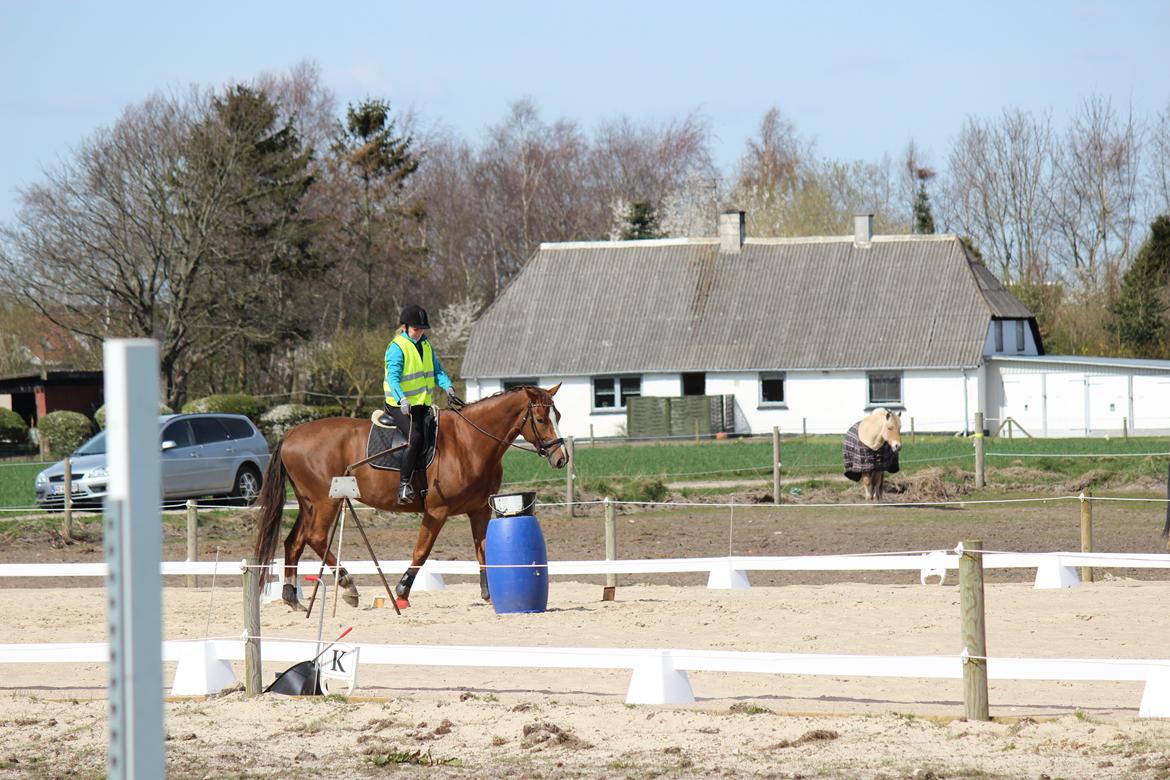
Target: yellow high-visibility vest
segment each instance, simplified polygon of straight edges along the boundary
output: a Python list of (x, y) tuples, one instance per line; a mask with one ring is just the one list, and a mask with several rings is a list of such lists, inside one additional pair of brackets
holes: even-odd
[[(420, 404), (433, 405), (433, 390), (436, 386), (433, 353), (429, 340), (421, 340), (423, 352), (421, 356), (415, 343), (404, 333), (399, 333), (391, 342), (398, 345), (404, 355), (404, 360), (400, 385), (405, 396), (412, 405)], [(387, 405), (398, 405), (392, 396), (388, 379), (383, 382)]]

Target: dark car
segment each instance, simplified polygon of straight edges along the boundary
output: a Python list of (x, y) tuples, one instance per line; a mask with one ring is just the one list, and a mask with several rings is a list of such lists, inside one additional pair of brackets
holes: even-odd
[[(230, 498), (235, 503), (248, 504), (257, 496), (270, 455), (266, 440), (249, 418), (242, 415), (219, 413), (164, 415), (159, 417), (161, 459), (162, 493), (164, 501), (206, 496)], [(106, 494), (108, 481), (106, 453), (106, 434), (103, 430), (71, 454), (72, 500), (79, 505), (99, 505)], [(41, 506), (61, 508), (64, 502), (64, 460), (38, 473), (35, 479), (36, 502)]]

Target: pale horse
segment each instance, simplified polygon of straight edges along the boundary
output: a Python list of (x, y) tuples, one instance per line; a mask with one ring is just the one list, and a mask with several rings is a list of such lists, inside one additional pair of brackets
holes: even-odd
[(884, 408), (877, 408), (850, 428), (845, 438), (843, 449), (844, 473), (850, 480), (862, 482), (867, 501), (880, 501), (882, 497), (885, 473), (896, 473), (899, 469), (898, 454), (901, 448), (901, 412), (892, 412)]

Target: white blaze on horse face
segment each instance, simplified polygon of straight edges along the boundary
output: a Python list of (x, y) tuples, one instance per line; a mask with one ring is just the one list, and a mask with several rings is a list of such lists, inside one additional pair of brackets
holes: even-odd
[(554, 407), (550, 407), (549, 423), (553, 429), (554, 439), (559, 439), (563, 442), (555, 448), (555, 460), (552, 452), (549, 453), (548, 459), (550, 464), (555, 468), (561, 468), (567, 465), (568, 457), (559, 428), (558, 422), (559, 412)]

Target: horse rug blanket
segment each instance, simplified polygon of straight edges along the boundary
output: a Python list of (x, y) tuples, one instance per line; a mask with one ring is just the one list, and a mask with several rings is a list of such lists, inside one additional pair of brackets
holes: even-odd
[[(396, 427), (386, 428), (379, 425), (371, 425), (367, 441), (366, 458), (394, 447), (406, 444), (406, 436)], [(439, 410), (433, 408), (432, 414), (427, 415), (423, 433), (422, 449), (419, 460), (429, 468), (434, 459), (438, 430), (438, 418)], [(404, 447), (391, 453), (383, 455), (368, 463), (375, 468), (394, 471), (401, 471), (402, 460), (406, 451)]]
[(852, 481), (859, 481), (864, 473), (879, 471), (896, 474), (899, 470), (899, 455), (885, 441), (878, 450), (873, 450), (860, 441), (858, 434), (860, 422), (853, 425), (846, 434), (843, 447), (844, 475)]

